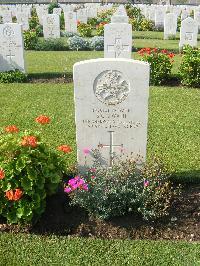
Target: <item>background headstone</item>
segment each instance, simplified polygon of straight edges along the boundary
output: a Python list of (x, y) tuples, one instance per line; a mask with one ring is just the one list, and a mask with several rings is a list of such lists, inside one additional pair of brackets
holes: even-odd
[(16, 23), (8, 23), (4, 24), (0, 24), (0, 72), (1, 72), (18, 69), (23, 72), (25, 72), (24, 55), (23, 37), (22, 32), (22, 26)]
[(181, 22), (180, 36), (179, 49), (180, 49), (185, 45), (189, 45), (193, 47), (196, 47), (197, 45), (197, 39), (198, 27), (196, 21), (190, 17), (187, 17), (186, 19)]
[(59, 15), (55, 14), (48, 14), (48, 15), (43, 17), (43, 31), (44, 37), (45, 39), (52, 38), (60, 38), (60, 20)]
[(104, 57), (107, 58), (131, 58), (132, 46), (132, 27), (131, 25), (127, 23), (128, 19), (127, 15), (124, 9), (120, 6), (116, 13), (114, 15), (111, 19), (111, 23), (104, 26)]

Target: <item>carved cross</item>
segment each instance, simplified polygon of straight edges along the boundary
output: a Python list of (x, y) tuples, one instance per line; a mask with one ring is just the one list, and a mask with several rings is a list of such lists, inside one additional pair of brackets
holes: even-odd
[(5, 56), (9, 59), (9, 63), (12, 64), (12, 58), (14, 58), (16, 56), (12, 54), (11, 50), (9, 50), (9, 54)]
[(122, 39), (120, 38), (115, 38), (115, 43), (111, 45), (108, 45), (107, 47), (108, 51), (113, 52), (115, 52), (115, 56), (116, 58), (120, 56), (120, 54), (124, 51), (129, 51), (129, 45), (126, 45), (122, 43)]
[(99, 143), (98, 147), (103, 148), (103, 147), (108, 148), (109, 148), (109, 166), (111, 167), (113, 165), (114, 153), (114, 147), (120, 147), (122, 151), (123, 147), (123, 144), (117, 145), (118, 144), (114, 144), (113, 137), (114, 131), (108, 131), (108, 132), (110, 136), (110, 143), (108, 144), (103, 144)]

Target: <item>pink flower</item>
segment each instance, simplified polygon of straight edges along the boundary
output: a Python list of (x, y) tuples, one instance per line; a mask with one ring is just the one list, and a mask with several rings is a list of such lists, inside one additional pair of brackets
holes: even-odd
[(82, 187), (83, 190), (88, 191), (88, 184), (84, 184)]
[(66, 187), (64, 190), (65, 193), (69, 193), (73, 190), (69, 187)]
[(144, 187), (145, 187), (149, 186), (149, 182), (150, 181), (146, 180), (144, 182)]
[(84, 148), (83, 151), (84, 155), (86, 156), (90, 153), (90, 149), (88, 148)]
[(91, 176), (92, 179), (96, 179), (95, 178), (94, 174), (93, 176)]

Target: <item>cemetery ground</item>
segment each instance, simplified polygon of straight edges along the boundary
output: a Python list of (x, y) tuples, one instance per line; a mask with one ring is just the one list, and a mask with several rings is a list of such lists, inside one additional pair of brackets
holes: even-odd
[[(200, 150), (200, 115), (199, 111), (200, 93), (199, 89), (182, 87), (175, 77), (171, 83), (164, 86), (150, 86), (148, 137), (148, 159), (156, 154), (168, 165), (172, 174), (172, 180), (183, 185), (183, 193), (173, 206), (170, 218), (153, 223), (144, 222), (139, 216), (131, 215), (106, 221), (101, 221), (88, 217), (87, 213), (79, 209), (69, 208), (66, 202), (66, 195), (61, 191), (56, 195), (48, 199), (46, 212), (35, 226), (22, 228), (15, 226), (7, 226), (2, 219), (0, 226), (1, 233), (0, 238), (0, 265), (16, 265), (18, 261), (25, 265), (43, 264), (74, 265), (170, 265), (199, 265), (199, 245), (196, 241), (200, 241), (199, 218)], [(70, 156), (69, 165), (76, 163), (76, 153), (72, 69), (74, 63), (82, 60), (103, 57), (103, 52), (83, 51), (74, 52), (68, 51), (41, 52), (26, 51), (28, 75), (32, 83), (16, 84), (0, 84), (0, 114), (0, 126), (3, 127), (9, 124), (16, 124), (22, 129), (35, 129), (34, 118), (41, 114), (46, 114), (54, 121), (44, 129), (44, 136), (52, 146), (62, 143), (67, 143), (73, 148), (73, 152)], [(145, 40), (135, 39), (138, 44), (138, 48), (147, 46), (154, 47), (156, 43), (160, 48), (172, 49), (179, 46), (177, 40), (161, 41), (149, 39)], [(181, 59), (181, 55), (176, 55), (172, 73), (176, 78)], [(135, 59), (139, 58), (138, 54), (132, 53)]]

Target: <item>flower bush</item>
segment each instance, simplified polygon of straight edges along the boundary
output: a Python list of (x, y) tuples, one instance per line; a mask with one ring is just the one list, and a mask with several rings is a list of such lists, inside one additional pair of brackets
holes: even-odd
[(31, 30), (35, 30), (36, 33), (38, 37), (41, 37), (43, 34), (43, 27), (40, 25), (38, 16), (35, 8), (33, 8), (31, 12), (31, 18), (29, 20), (29, 29)]
[(27, 81), (27, 75), (19, 70), (15, 69), (17, 70), (4, 71), (6, 72), (0, 72), (0, 83), (22, 83)]
[(89, 24), (83, 23), (78, 23), (78, 27), (77, 28), (79, 33), (81, 37), (91, 37), (92, 35), (92, 28)]
[(168, 80), (170, 79), (171, 75), (172, 66), (174, 54), (166, 50), (162, 50), (155, 48), (143, 48), (138, 52), (140, 56), (141, 56), (143, 61), (147, 61), (150, 65), (150, 83), (153, 85), (159, 85), (164, 83)]
[(92, 50), (101, 51), (99, 50), (104, 50), (104, 37), (100, 36), (96, 36), (92, 38), (91, 38), (90, 43), (90, 47)]
[(65, 38), (61, 38), (57, 39), (50, 38), (48, 39), (39, 39), (35, 47), (35, 50), (42, 51), (64, 51), (69, 50), (68, 44), (66, 39)]
[(154, 220), (169, 215), (169, 211), (174, 198), (179, 193), (179, 189), (175, 189), (170, 182), (165, 168), (158, 160), (154, 160), (151, 164), (147, 165), (147, 164), (140, 170), (136, 169), (137, 162), (128, 159), (125, 161), (119, 160), (114, 163), (112, 167), (106, 168), (95, 162), (93, 167), (89, 169), (86, 175), (78, 175), (68, 181), (65, 186), (64, 191), (70, 196), (72, 205), (78, 205), (86, 209), (90, 215), (94, 215), (102, 219), (108, 219), (117, 216), (121, 216), (131, 212), (140, 213), (145, 220)]
[(97, 36), (104, 36), (104, 26), (108, 23), (104, 22), (102, 22), (96, 26), (96, 32)]
[(183, 49), (183, 55), (179, 73), (181, 80), (181, 82), (183, 85), (195, 87), (200, 87), (200, 48), (193, 48), (189, 46), (185, 46)]
[(25, 31), (23, 32), (24, 42), (24, 46), (26, 50), (34, 50), (36, 46), (38, 41), (38, 37), (36, 31), (34, 30), (27, 30), (29, 31)]
[(80, 50), (88, 50), (89, 48), (89, 42), (83, 38), (78, 36), (74, 36), (72, 37), (71, 37), (68, 39), (69, 49), (77, 51)]
[[(47, 195), (50, 195), (56, 192), (59, 185), (65, 169), (64, 159), (63, 155), (71, 152), (72, 151), (70, 147), (61, 151), (60, 149), (51, 147), (42, 141), (41, 134), (40, 132), (32, 132), (28, 130), (22, 131), (15, 125), (10, 125), (2, 129), (0, 136), (0, 215), (6, 218), (9, 223), (28, 223), (35, 222), (45, 210), (46, 200)], [(42, 115), (36, 118), (36, 123), (42, 127), (50, 123), (50, 118), (46, 116)]]

